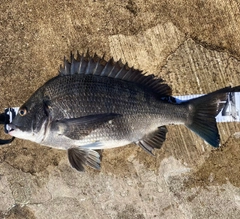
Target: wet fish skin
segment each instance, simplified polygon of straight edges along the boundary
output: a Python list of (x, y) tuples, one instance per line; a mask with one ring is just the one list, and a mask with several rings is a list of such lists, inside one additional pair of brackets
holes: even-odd
[(65, 62), (58, 75), (47, 82), (41, 87), (23, 104), (11, 125), (13, 129), (9, 135), (29, 140), (52, 147), (68, 150), (69, 161), (76, 170), (83, 171), (85, 165), (100, 169), (100, 159), (98, 153), (92, 150), (110, 148), (122, 146), (134, 142), (151, 154), (155, 148), (161, 148), (166, 136), (167, 130), (165, 125), (174, 124), (184, 124), (214, 147), (219, 145), (220, 138), (216, 124), (215, 118), (226, 102), (229, 92), (240, 90), (239, 87), (231, 88), (223, 88), (208, 95), (179, 104), (175, 104), (165, 100), (171, 96), (171, 89), (159, 79), (152, 76), (146, 76), (139, 71), (125, 66), (121, 66), (120, 62), (115, 63), (111, 60), (102, 64), (105, 61), (96, 57), (87, 56), (78, 55), (77, 59), (71, 58), (71, 63)]

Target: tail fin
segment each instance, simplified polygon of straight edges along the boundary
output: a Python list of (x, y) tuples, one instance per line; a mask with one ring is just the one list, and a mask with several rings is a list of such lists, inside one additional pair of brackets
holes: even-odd
[(228, 99), (228, 94), (231, 92), (236, 92), (240, 91), (240, 86), (231, 88), (227, 87), (208, 94), (195, 99), (191, 99), (183, 104), (188, 104), (189, 112), (185, 125), (190, 129), (197, 134), (207, 142), (214, 147), (219, 147), (220, 138), (217, 127), (215, 118), (222, 109), (226, 103)]

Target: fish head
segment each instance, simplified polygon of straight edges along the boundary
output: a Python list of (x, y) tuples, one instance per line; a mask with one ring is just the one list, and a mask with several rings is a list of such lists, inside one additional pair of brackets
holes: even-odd
[(10, 129), (9, 134), (12, 136), (17, 137), (23, 139), (34, 141), (39, 143), (43, 137), (45, 130), (45, 126), (47, 123), (49, 116), (47, 108), (46, 103), (43, 98), (39, 98), (38, 96), (34, 95), (29, 99), (29, 100), (20, 107), (17, 114), (9, 125)]

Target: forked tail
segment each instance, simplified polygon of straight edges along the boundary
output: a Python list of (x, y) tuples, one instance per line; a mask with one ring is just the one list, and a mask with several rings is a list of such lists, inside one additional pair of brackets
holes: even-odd
[(189, 113), (187, 117), (187, 121), (184, 123), (187, 127), (197, 134), (207, 142), (214, 147), (218, 147), (220, 142), (220, 138), (215, 118), (222, 109), (228, 100), (228, 96), (229, 92), (240, 92), (240, 86), (231, 88), (227, 87), (208, 94), (195, 99), (192, 99), (182, 104), (187, 104), (189, 109)]

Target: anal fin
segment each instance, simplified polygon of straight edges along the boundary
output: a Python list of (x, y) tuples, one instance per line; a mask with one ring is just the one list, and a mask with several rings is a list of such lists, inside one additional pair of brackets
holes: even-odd
[(147, 152), (152, 155), (153, 155), (153, 151), (155, 148), (160, 149), (162, 145), (166, 138), (167, 129), (166, 126), (159, 126), (157, 130), (150, 133), (146, 135), (140, 140), (136, 143), (141, 147)]
[(79, 171), (84, 171), (84, 165), (92, 167), (94, 169), (99, 170), (101, 161), (100, 162), (100, 157), (99, 153), (93, 150), (87, 149), (83, 149), (76, 147), (68, 149), (68, 158), (70, 163), (72, 167)]

